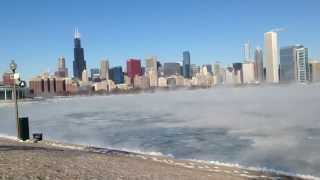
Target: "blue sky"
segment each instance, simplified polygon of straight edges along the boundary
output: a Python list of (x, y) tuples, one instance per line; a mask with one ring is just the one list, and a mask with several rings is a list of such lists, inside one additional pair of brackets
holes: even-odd
[(320, 4), (319, 0), (300, 1), (296, 0), (271, 0), (267, 1), (261, 0), (130, 0), (98, 0), (94, 1), (36, 0), (25, 1), (17, 0), (1, 1), (0, 12), (0, 74), (6, 71), (10, 59), (14, 58), (19, 66), (19, 70), (26, 79), (45, 71), (49, 69), (52, 73), (56, 69), (57, 58), (62, 55), (66, 57), (69, 72), (72, 72), (73, 50), (73, 28), (78, 27), (82, 37), (82, 44), (85, 49), (85, 57), (89, 68), (97, 67), (101, 58), (105, 57), (109, 59), (111, 66), (124, 65), (127, 58), (137, 58), (144, 59), (149, 56), (156, 55), (161, 62), (170, 61), (181, 61), (183, 50), (190, 50), (192, 63), (198, 64), (211, 63), (218, 61), (227, 64), (237, 61), (241, 61), (242, 57), (241, 49), (244, 42), (250, 40), (253, 46), (263, 46), (263, 33), (277, 27), (282, 27), (287, 29), (279, 35), (280, 46), (300, 43), (310, 48), (309, 53), (311, 57), (320, 58), (320, 14), (319, 10)]

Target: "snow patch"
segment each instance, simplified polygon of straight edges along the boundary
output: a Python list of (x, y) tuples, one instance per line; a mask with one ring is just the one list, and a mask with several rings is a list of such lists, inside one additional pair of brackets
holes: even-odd
[[(215, 165), (219, 166), (232, 167), (236, 168), (249, 170), (257, 172), (274, 173), (272, 174), (287, 176), (296, 177), (305, 179), (316, 180), (320, 180), (320, 177), (317, 177), (312, 175), (308, 175), (296, 173), (286, 172), (284, 171), (267, 168), (261, 167), (248, 167), (237, 164), (231, 163), (227, 163), (216, 161), (208, 161), (191, 159), (191, 161), (202, 163), (212, 164)], [(249, 175), (249, 172), (245, 171), (242, 172)]]
[(0, 138), (9, 139), (9, 140), (20, 141), (16, 138), (18, 137), (6, 135), (4, 134), (0, 134)]

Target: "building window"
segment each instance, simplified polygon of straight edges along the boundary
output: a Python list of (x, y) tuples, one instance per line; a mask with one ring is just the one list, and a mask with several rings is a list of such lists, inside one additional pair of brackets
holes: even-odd
[(66, 81), (64, 79), (62, 84), (63, 88), (63, 92), (66, 92)]
[(12, 100), (12, 90), (7, 90), (6, 95), (6, 99), (8, 100)]
[(44, 80), (42, 78), (41, 83), (41, 91), (44, 92)]
[(52, 91), (50, 89), (50, 81), (51, 80), (47, 79), (47, 86), (48, 92)]
[(5, 90), (0, 90), (0, 100), (5, 100)]
[(56, 93), (56, 79), (54, 77), (53, 81), (53, 85), (54, 93)]

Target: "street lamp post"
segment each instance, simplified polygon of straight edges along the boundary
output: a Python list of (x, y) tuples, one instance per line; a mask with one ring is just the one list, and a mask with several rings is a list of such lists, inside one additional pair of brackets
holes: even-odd
[[(18, 112), (17, 95), (16, 84), (16, 80), (17, 79), (13, 78), (14, 79), (13, 86), (13, 96), (15, 111), (16, 122), (16, 126), (17, 134), (18, 138), (20, 138), (20, 133), (19, 128), (20, 130), (19, 123), (19, 116)], [(16, 64), (13, 59), (10, 64), (10, 68), (12, 71), (14, 77), (17, 68), (17, 64)]]

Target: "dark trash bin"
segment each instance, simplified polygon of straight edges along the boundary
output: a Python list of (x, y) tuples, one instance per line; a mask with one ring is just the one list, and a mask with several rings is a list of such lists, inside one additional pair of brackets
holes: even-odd
[(19, 139), (24, 141), (30, 138), (29, 135), (29, 122), (28, 117), (23, 117), (19, 118), (19, 135), (20, 135)]
[(34, 139), (38, 141), (42, 141), (43, 137), (42, 133), (34, 133), (33, 135), (33, 139)]

